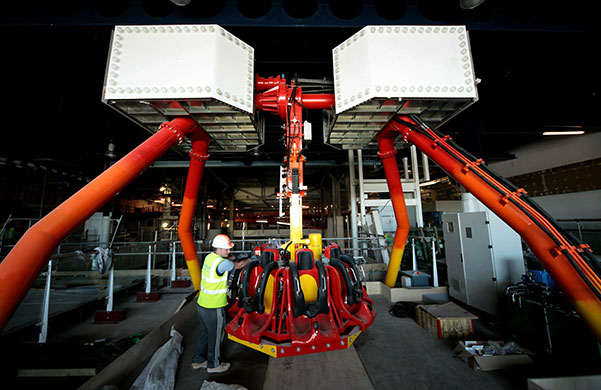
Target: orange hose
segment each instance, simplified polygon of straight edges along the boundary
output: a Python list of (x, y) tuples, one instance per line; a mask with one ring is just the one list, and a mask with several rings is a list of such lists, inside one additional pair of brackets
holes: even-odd
[(199, 126), (190, 118), (179, 118), (167, 123), (162, 124), (159, 131), (92, 181), (60, 205), (28, 230), (0, 264), (0, 331), (3, 329), (41, 271), (46, 266), (51, 255), (63, 239), (133, 180), (165, 152), (179, 141), (188, 133)]
[(398, 276), (410, 227), (402, 186), (397, 163), (395, 158), (396, 150), (394, 147), (394, 141), (399, 133), (391, 129), (383, 129), (377, 136), (379, 150), (378, 154), (382, 160), (391, 200), (395, 215), (397, 226), (389, 263), (385, 277), (384, 282), (388, 286), (392, 288), (395, 286)]
[[(538, 222), (546, 228), (551, 234), (570, 254), (578, 265), (598, 291), (601, 291), (601, 279), (586, 263), (581, 257), (577, 250), (556, 228), (552, 223), (529, 204), (519, 197), (515, 196), (514, 200), (531, 215)], [(480, 167), (471, 165), (470, 169), (473, 170), (490, 182), (496, 185), (500, 189), (508, 195), (513, 192), (504, 186)], [(452, 146), (447, 143), (430, 129), (425, 130), (434, 138), (438, 140), (440, 144), (444, 144), (446, 149), (465, 162), (469, 165), (470, 161)]]
[[(434, 141), (425, 135), (412, 130), (405, 125), (392, 121), (381, 131), (397, 131), (405, 140), (414, 144), (431, 159), (517, 232), (525, 241), (550, 275), (571, 302), (573, 306), (598, 339), (601, 340), (601, 301), (578, 273), (563, 253), (557, 253), (557, 243), (553, 240), (552, 236), (560, 240), (571, 253), (576, 262), (585, 265), (584, 272), (589, 275), (594, 272), (584, 263), (577, 251), (552, 225), (548, 220), (518, 197), (516, 202), (530, 213), (551, 232), (552, 237), (542, 229), (515, 204), (503, 201), (504, 196), (478, 176), (474, 171), (484, 176), (490, 181), (496, 184), (495, 180), (477, 167), (472, 167), (468, 170), (464, 169), (465, 165), (471, 162), (464, 157), (433, 132), (429, 132), (438, 142)], [(439, 145), (443, 145), (454, 154), (462, 157), (462, 162), (456, 159)], [(402, 121), (414, 123), (409, 118), (401, 117)], [(593, 284), (599, 276), (594, 275)]]
[(205, 163), (208, 158), (208, 151), (210, 139), (207, 133), (200, 129), (189, 134), (189, 137), (192, 142), (191, 161), (190, 163), (178, 226), (178, 230), (185, 259), (195, 291), (200, 290), (200, 281), (201, 275), (199, 262), (192, 232), (192, 226), (197, 202), (199, 186), (202, 179)]

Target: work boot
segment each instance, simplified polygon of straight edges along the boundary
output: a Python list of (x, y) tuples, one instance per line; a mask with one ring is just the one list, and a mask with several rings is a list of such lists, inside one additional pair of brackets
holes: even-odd
[(207, 368), (207, 361), (205, 361), (201, 363), (194, 363), (196, 362), (191, 363), (191, 369), (196, 370), (203, 368)]
[(221, 373), (225, 372), (230, 368), (231, 364), (226, 362), (224, 362), (219, 365), (219, 366), (212, 368), (208, 368), (207, 371), (209, 373)]

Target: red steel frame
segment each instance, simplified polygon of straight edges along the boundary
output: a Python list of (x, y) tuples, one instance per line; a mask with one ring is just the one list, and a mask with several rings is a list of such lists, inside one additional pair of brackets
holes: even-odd
[[(288, 86), (284, 78), (279, 76), (268, 78), (256, 77), (255, 86), (258, 92), (255, 96), (255, 104), (257, 109), (276, 114), (284, 121), (286, 129), (286, 139), (287, 155), (283, 158), (286, 165), (286, 188), (278, 196), (285, 196), (290, 199), (290, 237), (292, 244), (290, 251), (292, 257), (302, 241), (302, 211), (300, 203), (302, 198), (306, 196), (306, 189), (303, 183), (303, 169), (306, 158), (302, 155), (304, 130), (303, 115), (303, 109), (329, 109), (334, 107), (334, 94), (303, 94), (302, 88), (293, 82)], [(298, 187), (293, 185), (294, 177), (298, 178)]]
[(193, 119), (185, 118), (177, 118), (170, 122), (163, 123), (155, 134), (92, 181), (56, 208), (28, 230), (0, 264), (0, 331), (4, 328), (37, 277), (63, 239), (120, 191), (177, 142), (181, 143), (186, 135), (204, 132)]
[[(566, 295), (576, 310), (598, 339), (601, 340), (601, 301), (595, 293), (601, 291), (601, 279), (586, 263), (581, 255), (585, 251), (590, 250), (587, 245), (574, 246), (561, 234), (547, 218), (522, 199), (523, 189), (512, 191), (481, 168), (482, 160), (472, 161), (447, 142), (451, 137), (441, 137), (431, 129), (422, 127), (423, 131), (415, 131), (410, 127), (419, 126), (410, 117), (398, 116), (399, 121), (391, 120), (378, 135), (378, 141), (392, 139), (397, 136), (402, 136), (405, 142), (412, 143), (424, 153), (517, 232), (525, 241), (559, 287)], [(566, 254), (572, 257), (580, 269), (590, 282), (591, 286), (586, 283), (569, 260)], [(380, 152), (385, 157), (391, 153), (392, 146), (388, 143), (380, 143)], [(395, 212), (406, 213), (404, 209), (400, 210), (393, 204)], [(540, 226), (545, 227), (550, 233), (545, 232)], [(505, 193), (501, 193), (493, 187), (500, 189)], [(534, 219), (528, 216), (523, 210), (529, 213)]]
[[(261, 313), (253, 312), (248, 313), (238, 302), (227, 311), (234, 318), (227, 324), (226, 331), (230, 339), (274, 357), (290, 356), (348, 348), (360, 333), (373, 323), (375, 316), (373, 309), (373, 302), (368, 298), (364, 286), (362, 299), (351, 306), (344, 298), (347, 293), (340, 270), (328, 265), (324, 266), (327, 289), (328, 313), (320, 313), (311, 318), (305, 315), (294, 316), (294, 307), (293, 290), (294, 282), (290, 269), (286, 267), (277, 268), (264, 277), (273, 278), (270, 294), (273, 298), (268, 312)], [(284, 160), (287, 165), (287, 180), (286, 187), (282, 194), (289, 198), (297, 194), (304, 198), (306, 192), (303, 185), (303, 165), (306, 159), (301, 154), (303, 147), (303, 109), (329, 109), (334, 107), (334, 94), (317, 94), (303, 95), (301, 86), (287, 86), (286, 80), (280, 77), (265, 79), (257, 76), (255, 84), (258, 93), (255, 97), (256, 108), (278, 115), (285, 123), (288, 154)], [(293, 208), (291, 204), (291, 242), (296, 246), (291, 253), (292, 259), (302, 240), (302, 224), (293, 222)], [(252, 270), (249, 292), (257, 284), (260, 274), (255, 266)], [(308, 275), (315, 280), (320, 279), (316, 267), (311, 270), (301, 271), (303, 277)], [(293, 192), (292, 171), (298, 169), (298, 192)], [(278, 297), (278, 288), (281, 284), (283, 292)]]
[[(395, 284), (409, 229), (403, 193), (395, 157), (394, 140), (400, 135), (406, 141), (415, 145), (510, 226), (523, 238), (599, 340), (601, 340), (601, 301), (595, 293), (601, 291), (601, 279), (586, 263), (581, 255), (587, 246), (574, 246), (557, 231), (547, 218), (520, 198), (524, 190), (511, 191), (481, 168), (482, 160), (471, 161), (447, 142), (449, 138), (438, 136), (433, 130), (413, 131), (411, 126), (419, 126), (410, 117), (399, 116), (400, 121), (392, 120), (378, 134), (377, 139), (398, 226), (385, 283), (391, 287)], [(199, 289), (200, 269), (191, 231), (191, 225), (208, 150), (210, 138), (193, 119), (178, 118), (160, 126), (159, 131), (55, 209), (26, 232), (0, 265), (0, 331), (4, 328), (8, 321), (60, 242), (171, 147), (188, 135), (192, 142), (191, 160), (178, 229), (187, 263), (195, 290)], [(292, 106), (298, 105), (307, 109), (330, 108), (334, 106), (334, 95), (303, 95), (300, 87), (287, 87), (285, 79), (279, 77), (266, 79), (257, 77), (256, 86), (259, 93), (256, 97), (256, 108), (277, 114), (285, 120), (291, 108), (288, 104), (294, 92)], [(341, 298), (340, 279), (335, 269), (327, 265), (328, 285), (328, 299), (336, 310), (328, 315), (318, 315), (320, 322), (336, 323), (338, 330), (352, 325), (364, 329), (373, 322), (364, 300), (358, 310), (350, 310)], [(292, 126), (287, 122), (287, 137), (291, 142), (290, 153), (287, 157), (289, 179), (293, 168), (299, 168), (299, 187), (303, 188), (302, 173), (304, 158), (302, 154), (302, 109), (298, 109)], [(271, 329), (269, 333), (274, 341), (289, 336), (288, 332), (300, 326), (293, 321), (291, 291), (289, 282), (280, 307), (280, 323), (276, 322), (273, 311), (263, 330)], [(286, 355), (318, 352), (330, 348), (331, 337), (316, 339), (312, 337), (294, 342), (296, 349), (286, 348)], [(277, 296), (275, 289), (279, 282), (290, 278), (287, 271), (279, 268), (275, 274), (273, 297)], [(590, 282), (586, 283), (570, 261), (568, 254)], [(284, 326), (284, 311), (288, 312)], [(229, 327), (234, 334), (239, 330)]]
[[(349, 348), (358, 335), (373, 323), (375, 316), (373, 309), (373, 302), (368, 297), (363, 286), (363, 299), (359, 302), (349, 306), (342, 297), (347, 295), (346, 287), (337, 268), (325, 264), (327, 284), (328, 313), (321, 313), (310, 319), (303, 315), (295, 317), (293, 306), (293, 281), (289, 267), (272, 270), (273, 283), (270, 287), (272, 299), (270, 308), (263, 313), (252, 312), (248, 313), (236, 303), (228, 312), (234, 316), (225, 328), (229, 338), (274, 357), (283, 357), (330, 351)], [(277, 296), (279, 285), (283, 286), (281, 297)], [(252, 280), (249, 289), (259, 281)]]
[[(286, 125), (286, 136), (290, 141), (290, 154), (284, 158), (288, 165), (287, 186), (286, 194), (289, 198), (291, 194), (292, 169), (299, 168), (299, 187), (303, 188), (303, 166), (306, 159), (300, 154), (303, 148), (303, 107), (307, 109), (329, 109), (334, 107), (335, 98), (333, 94), (302, 94), (302, 87), (292, 84), (289, 88), (284, 77), (266, 78), (256, 77), (255, 85), (258, 92), (255, 96), (255, 104), (257, 109), (279, 115), (280, 119), (284, 120)], [(300, 190), (300, 196), (305, 197), (306, 191)]]

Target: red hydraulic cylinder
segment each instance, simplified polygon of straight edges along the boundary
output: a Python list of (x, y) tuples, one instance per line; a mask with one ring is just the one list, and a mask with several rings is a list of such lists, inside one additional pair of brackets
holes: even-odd
[[(279, 114), (282, 120), (286, 119), (290, 95), (292, 87), (286, 86), (286, 79), (281, 78), (280, 76), (267, 78), (256, 76), (255, 81), (255, 87), (258, 92), (255, 96), (255, 105), (257, 109), (267, 111), (275, 114)], [(305, 94), (299, 93), (294, 97), (307, 109), (332, 109), (335, 105), (335, 94)]]
[(301, 103), (308, 109), (329, 109), (335, 106), (335, 98), (333, 94), (306, 94), (302, 96)]
[[(579, 253), (586, 249), (573, 246), (557, 231), (547, 219), (522, 200), (519, 192), (502, 194), (476, 174), (487, 178), (490, 183), (498, 183), (478, 166), (481, 161), (471, 162), (457, 151), (442, 138), (432, 132), (427, 135), (414, 131), (402, 123), (390, 121), (381, 132), (398, 132), (406, 142), (411, 142), (510, 226), (522, 237), (559, 287), (569, 299), (576, 310), (598, 339), (601, 340), (601, 301), (592, 288), (599, 290), (599, 279), (583, 260)], [(569, 260), (565, 252), (570, 254), (582, 273), (588, 276), (593, 286), (589, 286)], [(410, 118), (400, 117), (403, 121), (414, 123)], [(534, 218), (529, 217), (523, 210), (527, 210)], [(544, 226), (550, 233), (545, 232), (539, 225)], [(516, 205), (507, 199), (515, 199)], [(562, 242), (559, 246), (555, 240)]]
[(394, 142), (399, 133), (384, 129), (378, 134), (377, 138), (379, 149), (378, 155), (382, 160), (388, 187), (397, 225), (394, 241), (389, 263), (385, 277), (384, 283), (391, 288), (395, 286), (400, 268), (403, 255), (410, 227), (399, 171), (395, 156), (397, 152), (394, 146)]
[(199, 186), (202, 179), (205, 163), (209, 156), (208, 153), (210, 138), (208, 134), (199, 128), (189, 134), (192, 144), (192, 150), (190, 153), (191, 160), (188, 172), (183, 202), (178, 225), (178, 231), (184, 255), (194, 289), (196, 291), (200, 289), (200, 266), (194, 241), (192, 231), (192, 225), (197, 202)]
[(46, 265), (51, 255), (63, 239), (133, 180), (151, 164), (176, 143), (183, 141), (184, 137), (199, 126), (190, 118), (178, 118), (160, 126), (159, 131), (92, 181), (60, 205), (28, 230), (0, 264), (0, 331), (3, 329), (41, 271)]

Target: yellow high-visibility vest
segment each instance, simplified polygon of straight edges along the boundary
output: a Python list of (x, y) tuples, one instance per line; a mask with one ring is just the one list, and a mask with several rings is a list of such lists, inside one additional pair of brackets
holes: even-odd
[(225, 259), (213, 252), (205, 257), (201, 275), (201, 283), (199, 295), (197, 302), (201, 307), (208, 308), (219, 308), (227, 305), (227, 286), (228, 274), (227, 270), (222, 276), (218, 276), (217, 269), (218, 265)]

